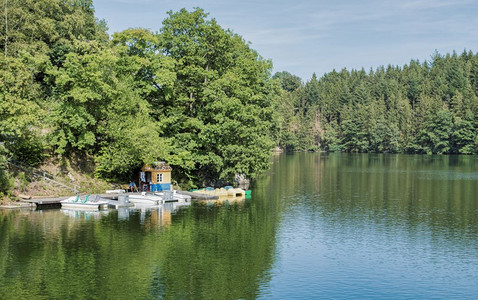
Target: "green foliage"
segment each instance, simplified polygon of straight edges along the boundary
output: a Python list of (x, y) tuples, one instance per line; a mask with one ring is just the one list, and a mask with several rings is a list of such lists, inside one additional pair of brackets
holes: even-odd
[(452, 148), (454, 153), (467, 154), (472, 154), (476, 153), (475, 150), (475, 141), (477, 137), (477, 133), (475, 128), (473, 125), (473, 121), (469, 119), (462, 119), (457, 117), (454, 122), (453, 131), (451, 134), (451, 138)]
[(0, 197), (4, 194), (8, 194), (11, 189), (13, 186), (13, 179), (7, 169), (7, 162), (6, 155), (7, 151), (4, 146), (0, 144)]
[(26, 53), (17, 58), (6, 58), (0, 55), (0, 81), (4, 84), (0, 84), (0, 142), (4, 142), (5, 146), (15, 158), (33, 164), (38, 164), (43, 158), (43, 144), (39, 136), (44, 125), (40, 120), (45, 117), (45, 112), (41, 108), (42, 87), (35, 79), (47, 63), (44, 56), (39, 56), (35, 57)]
[(16, 177), (20, 184), (19, 183), (19, 187), (21, 191), (25, 191), (26, 188), (28, 184), (29, 183), (27, 178), (24, 172), (19, 172)]
[(418, 140), (422, 146), (422, 152), (429, 154), (442, 154), (451, 152), (450, 137), (452, 131), (453, 125), (453, 117), (451, 113), (447, 110), (440, 110), (436, 115), (428, 117), (425, 123), (425, 127), (419, 132), (418, 136)]
[(49, 119), (50, 123), (55, 129), (49, 133), (49, 140), (58, 155), (68, 154), (75, 149), (82, 150), (92, 150), (96, 144), (96, 132), (99, 121), (103, 119), (108, 104), (119, 94), (116, 89), (117, 79), (114, 72), (114, 67), (116, 60), (115, 54), (99, 46), (94, 42), (77, 42), (76, 46), (79, 53), (68, 52), (63, 67), (53, 69), (49, 72), (50, 80), (55, 83), (52, 95), (53, 101)]
[(97, 134), (101, 136), (100, 149), (96, 157), (97, 167), (96, 172), (99, 177), (110, 179), (127, 180), (132, 177), (132, 173), (142, 166), (146, 162), (150, 162), (169, 158), (169, 143), (160, 138), (158, 130), (148, 114), (150, 107), (148, 103), (142, 99), (136, 94), (125, 87), (119, 86), (118, 97), (113, 100), (106, 109), (106, 113), (104, 119), (109, 121), (102, 121)]
[(298, 140), (297, 136), (293, 133), (288, 131), (285, 131), (281, 137), (281, 144), (284, 149), (289, 152), (294, 151), (298, 148)]
[(171, 138), (173, 149), (183, 149), (191, 155), (181, 155), (180, 165), (174, 165), (183, 175), (181, 180), (188, 181), (194, 178), (196, 181), (214, 184), (217, 180), (231, 182), (236, 174), (244, 174), (252, 178), (268, 167), (270, 151), (274, 145), (271, 136), (275, 123), (271, 91), (275, 90), (268, 81), (271, 64), (263, 59), (239, 36), (221, 28), (214, 19), (208, 19), (206, 13), (200, 9), (190, 12), (184, 9), (174, 13), (169, 11), (169, 17), (164, 21), (159, 38), (159, 46), (166, 57), (175, 61), (174, 70), (176, 77), (172, 91), (174, 98), (163, 101), (153, 106), (154, 114), (163, 125), (165, 137)]
[(8, 138), (5, 143), (7, 145), (10, 152), (16, 160), (21, 161), (31, 166), (39, 166), (47, 156), (45, 153), (45, 146), (43, 141), (39, 138), (35, 136), (29, 136), (31, 137), (20, 138), (16, 138), (12, 139)]
[(359, 122), (355, 122), (350, 119), (346, 119), (348, 120), (343, 121), (341, 125), (342, 137), (341, 142), (343, 150), (349, 152), (365, 152), (368, 146), (368, 142), (366, 138), (366, 132), (362, 130), (363, 126)]
[(334, 120), (333, 122), (325, 124), (325, 130), (324, 134), (322, 138), (323, 140), (324, 150), (328, 151), (333, 152), (341, 151), (342, 149), (339, 132), (337, 129), (338, 127)]
[[(327, 151), (436, 153), (441, 154), (448, 153), (473, 154), (477, 153), (477, 139), (478, 91), (477, 87), (478, 55), (470, 52), (465, 52), (459, 56), (455, 53), (443, 56), (436, 53), (430, 62), (420, 63), (414, 60), (402, 67), (394, 66), (380, 67), (367, 73), (363, 70), (343, 70), (339, 72), (331, 71), (318, 80), (315, 75), (306, 84), (292, 90), (283, 84), (283, 92), (278, 102), (278, 110), (282, 116), (280, 145), (284, 148), (292, 147), (297, 150), (319, 147)], [(294, 76), (286, 72), (277, 73), (275, 77), (283, 81)]]
[(283, 72), (278, 72), (274, 74), (272, 78), (280, 81), (282, 89), (288, 92), (292, 92), (297, 90), (298, 89), (302, 86), (302, 82), (301, 78), (286, 71), (281, 71)]
[[(67, 139), (74, 139), (68, 129), (63, 130), (62, 125), (70, 125), (71, 120), (74, 124), (78, 119), (67, 104), (58, 103), (58, 91), (64, 88), (56, 86), (56, 77), (51, 75), (64, 70), (63, 66), (67, 57), (80, 50), (76, 45), (85, 40), (94, 41), (104, 44), (107, 40), (104, 26), (96, 23), (91, 0), (73, 1), (45, 1), (18, 0), (5, 2), (7, 9), (8, 31), (1, 30), (0, 47), (1, 51), (0, 62), (0, 139), (13, 157), (30, 165), (40, 165), (47, 154), (48, 144), (68, 146)], [(87, 132), (82, 132), (77, 135), (83, 135), (83, 141), (76, 142), (80, 147), (84, 144), (91, 144), (92, 136)], [(62, 122), (51, 121), (63, 115), (64, 120), (70, 113), (70, 118)], [(5, 28), (5, 18), (0, 19), (0, 28)], [(60, 134), (54, 135), (58, 132), (63, 133), (64, 139), (60, 138)], [(51, 141), (47, 136), (55, 138)], [(74, 128), (75, 124), (69, 126)]]
[[(113, 35), (112, 41), (107, 39), (105, 22), (95, 22), (92, 0), (35, 2), (30, 0), (10, 1), (8, 9), (12, 30), (4, 33), (0, 46), (8, 54), (0, 59), (2, 77), (0, 111), (1, 139), (17, 159), (33, 165), (40, 164), (46, 154), (67, 158), (79, 153), (85, 153), (94, 158), (97, 165), (96, 175), (108, 179), (126, 179), (143, 164), (165, 159), (173, 166), (176, 180), (197, 185), (202, 183), (231, 182), (236, 174), (244, 174), (252, 179), (269, 166), (269, 154), (280, 131), (274, 108), (278, 91), (276, 81), (270, 79), (271, 62), (261, 58), (240, 36), (222, 28), (202, 10), (170, 12), (158, 35), (146, 29), (130, 29)], [(27, 21), (24, 27), (17, 24), (20, 15)]]
[[(272, 63), (264, 59), (245, 42), (241, 36), (223, 28), (203, 10), (169, 12), (158, 34), (142, 28), (124, 30), (108, 38), (106, 22), (95, 20), (92, 0), (58, 1), (15, 0), (6, 2), (8, 9), (9, 30), (0, 32), (0, 140), (14, 158), (32, 165), (40, 165), (45, 157), (54, 156), (65, 158), (83, 153), (95, 159), (97, 176), (107, 179), (128, 179), (142, 164), (164, 159), (173, 167), (175, 180), (186, 185), (198, 185), (231, 183), (236, 174), (243, 174), (253, 179), (269, 166), (270, 151), (276, 144), (288, 151), (316, 150), (362, 152), (477, 153), (478, 99), (478, 56), (471, 53), (440, 55), (436, 53), (430, 62), (413, 61), (402, 67), (381, 67), (374, 71), (354, 70), (333, 71), (318, 79), (315, 74), (305, 83), (297, 76), (285, 71), (277, 73), (271, 78)], [(5, 18), (0, 18), (0, 28), (5, 28)]]

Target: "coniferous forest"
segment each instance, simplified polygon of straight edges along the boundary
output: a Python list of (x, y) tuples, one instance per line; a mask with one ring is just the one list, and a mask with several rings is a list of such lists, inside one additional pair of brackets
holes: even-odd
[(408, 65), (380, 67), (375, 70), (332, 71), (319, 78), (314, 74), (310, 80), (302, 85), (300, 78), (287, 72), (276, 73), (273, 77), (280, 80), (283, 89), (279, 107), (282, 122), (281, 147), (291, 150), (316, 150), (358, 152), (400, 152), (426, 154), (476, 154), (478, 150), (477, 128), (478, 104), (478, 55), (466, 51), (459, 55), (455, 53), (443, 55), (435, 53), (430, 60), (423, 63), (413, 60)]
[(399, 152), (432, 154), (476, 154), (478, 150), (477, 128), (478, 92), (478, 55), (468, 52), (441, 55), (435, 52), (427, 62), (411, 61), (408, 65), (381, 67), (375, 70), (332, 71), (318, 78), (315, 74), (307, 82), (286, 71), (272, 74), (272, 62), (263, 58), (239, 35), (223, 28), (203, 10), (170, 12), (156, 32), (140, 28), (130, 29), (109, 35), (106, 21), (95, 19), (93, 2), (89, 0), (59, 1), (9, 0), (2, 8), (0, 23), (0, 192), (6, 192), (12, 185), (5, 167), (7, 158), (13, 158), (36, 167), (52, 157), (60, 161), (74, 157), (94, 161), (96, 177), (111, 180), (127, 180), (142, 164), (165, 159), (173, 168), (173, 177), (184, 186), (232, 182), (237, 173), (253, 179), (268, 167), (271, 150), (277, 147), (290, 151)]

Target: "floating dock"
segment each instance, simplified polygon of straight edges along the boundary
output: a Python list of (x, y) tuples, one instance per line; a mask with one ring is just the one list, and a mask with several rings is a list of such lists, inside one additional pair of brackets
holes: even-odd
[(25, 199), (20, 201), (26, 203), (35, 204), (37, 208), (38, 209), (57, 208), (61, 207), (61, 201), (66, 199), (69, 198), (67, 195), (67, 197), (49, 198), (41, 198)]
[(27, 208), (31, 209), (32, 205), (33, 206), (35, 205), (33, 203), (17, 202), (10, 202), (12, 203), (3, 204), (5, 205), (0, 205), (0, 209), (14, 209)]
[(178, 195), (179, 194), (190, 196), (192, 200), (217, 200), (220, 198), (217, 196), (210, 195), (198, 193), (186, 191), (177, 191)]
[[(61, 206), (61, 201), (67, 199), (72, 196), (67, 196), (63, 197), (50, 197), (40, 198), (24, 199), (19, 202), (25, 204), (12, 205), (11, 208), (15, 208), (29, 206), (36, 206), (37, 209), (60, 208)], [(139, 194), (141, 193), (108, 193), (106, 194), (98, 194), (102, 199), (106, 200), (110, 200), (111, 207), (115, 208), (132, 206), (132, 204), (127, 203), (127, 204), (122, 201), (118, 201), (121, 196), (126, 195)], [(189, 196), (191, 197), (191, 200), (217, 200), (220, 198), (217, 196), (197, 193), (186, 191), (177, 191), (177, 194)], [(175, 202), (174, 200), (164, 202)]]

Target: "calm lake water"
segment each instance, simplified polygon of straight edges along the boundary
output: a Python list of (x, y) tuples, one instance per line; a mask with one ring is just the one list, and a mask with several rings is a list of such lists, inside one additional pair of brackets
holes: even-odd
[(272, 168), (253, 185), (252, 199), (237, 203), (195, 205), (173, 212), (168, 207), (158, 210), (109, 211), (101, 214), (59, 210), (27, 211), (0, 211), (0, 299), (9, 299), (255, 299), (478, 299), (478, 156), (451, 156), (312, 154), (274, 156)]

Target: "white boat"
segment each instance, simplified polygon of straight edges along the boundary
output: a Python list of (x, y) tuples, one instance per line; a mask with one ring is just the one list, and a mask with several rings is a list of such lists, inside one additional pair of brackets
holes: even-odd
[(128, 194), (129, 198), (129, 202), (136, 204), (142, 205), (149, 205), (153, 206), (163, 204), (163, 199), (161, 196), (144, 192), (140, 193), (142, 194), (131, 193), (133, 194)]
[(93, 210), (106, 209), (108, 206), (108, 201), (100, 200), (100, 195), (87, 195), (83, 197), (76, 195), (78, 196), (73, 196), (61, 201), (62, 208), (75, 209)]

